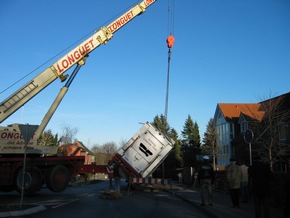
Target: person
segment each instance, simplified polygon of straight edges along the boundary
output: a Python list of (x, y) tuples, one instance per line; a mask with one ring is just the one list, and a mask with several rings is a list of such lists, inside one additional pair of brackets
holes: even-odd
[(209, 157), (207, 156), (203, 156), (203, 163), (199, 169), (198, 172), (198, 181), (201, 187), (201, 206), (205, 206), (205, 198), (204, 196), (207, 189), (208, 195), (208, 202), (209, 206), (212, 206), (212, 186), (214, 183), (214, 173), (213, 168), (209, 161)]
[(252, 166), (249, 167), (248, 172), (249, 178), (252, 185), (251, 188), (252, 195), (254, 200), (255, 212), (255, 218), (261, 218), (263, 213), (263, 218), (269, 218), (271, 217), (270, 212), (270, 203), (271, 187), (272, 173), (268, 165), (264, 164), (261, 160), (259, 156), (257, 156), (253, 158), (253, 162)]
[(239, 195), (241, 180), (242, 175), (242, 171), (240, 167), (236, 164), (236, 160), (233, 158), (231, 158), (230, 161), (231, 162), (227, 169), (227, 178), (229, 186), (229, 192), (230, 196), (233, 206), (233, 208), (238, 208), (240, 207), (239, 202)]
[(242, 173), (241, 179), (240, 190), (241, 198), (242, 202), (246, 203), (247, 202), (249, 201), (248, 183), (248, 167), (249, 166), (245, 165), (245, 161), (242, 160), (241, 163), (241, 167), (240, 165)]
[(114, 175), (114, 182), (115, 188), (115, 192), (120, 193), (121, 185), (121, 176), (119, 172), (120, 172), (119, 170), (120, 166), (118, 164), (112, 163), (110, 166), (113, 171)]
[(120, 193), (121, 181), (121, 177), (119, 176), (115, 176), (114, 180), (115, 178), (115, 191), (118, 193)]

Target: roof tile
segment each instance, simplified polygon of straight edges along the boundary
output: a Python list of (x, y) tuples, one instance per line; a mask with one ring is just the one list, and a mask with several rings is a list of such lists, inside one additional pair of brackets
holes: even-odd
[(223, 103), (219, 103), (218, 105), (223, 114), (226, 119), (235, 119), (239, 118), (240, 114), (242, 113), (247, 116), (259, 121), (261, 121), (264, 115), (264, 111), (262, 111), (260, 110), (261, 106), (261, 104), (253, 104), (239, 103), (227, 104)]

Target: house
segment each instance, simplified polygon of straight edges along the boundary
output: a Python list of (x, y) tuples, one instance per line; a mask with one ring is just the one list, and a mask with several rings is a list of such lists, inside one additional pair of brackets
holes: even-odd
[(216, 153), (217, 155), (216, 159), (217, 161), (217, 165), (221, 166), (225, 166), (229, 164), (230, 158), (235, 156), (235, 148), (232, 143), (233, 139), (240, 133), (245, 132), (248, 128), (248, 122), (262, 121), (261, 120), (263, 116), (263, 112), (259, 110), (260, 108), (260, 104), (250, 104), (242, 103), (244, 104), (232, 103), (233, 104), (218, 103), (215, 114), (214, 118), (214, 122), (216, 129), (217, 136), (216, 141), (217, 146), (218, 150)]
[(289, 144), (290, 134), (290, 129), (288, 124), (290, 124), (290, 92), (283, 95), (268, 99), (264, 101), (256, 103), (218, 103), (216, 109), (214, 117), (214, 124), (216, 128), (216, 166), (227, 166), (231, 157), (234, 157), (244, 159), (249, 159), (250, 153), (249, 148), (243, 137), (245, 132), (249, 129), (253, 130), (255, 137), (254, 145), (258, 148), (262, 144), (261, 139), (268, 139), (270, 135), (269, 131), (269, 116), (271, 116), (270, 110), (272, 113), (272, 117), (274, 117), (273, 112), (277, 118), (277, 114), (283, 114), (284, 118), (277, 123), (277, 136), (279, 143)]
[(73, 144), (71, 144), (61, 145), (59, 148), (59, 153), (65, 156), (85, 156), (85, 160), (84, 164), (90, 164), (93, 162), (95, 162), (94, 153), (87, 148), (83, 143), (77, 140), (75, 140)]

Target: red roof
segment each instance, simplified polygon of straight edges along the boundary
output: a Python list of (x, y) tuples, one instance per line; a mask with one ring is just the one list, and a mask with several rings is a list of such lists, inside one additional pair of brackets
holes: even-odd
[(226, 119), (235, 119), (239, 118), (241, 113), (251, 118), (256, 120), (261, 121), (264, 115), (264, 111), (262, 111), (260, 110), (261, 106), (261, 104), (239, 104), (235, 103), (231, 104), (219, 103), (218, 105), (222, 113)]

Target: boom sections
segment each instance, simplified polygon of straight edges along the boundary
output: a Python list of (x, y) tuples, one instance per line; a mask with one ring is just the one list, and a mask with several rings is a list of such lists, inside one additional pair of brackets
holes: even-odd
[(63, 82), (68, 76), (63, 74), (74, 65), (77, 63), (82, 62), (84, 58), (88, 56), (88, 54), (102, 44), (106, 44), (113, 36), (113, 32), (114, 33), (138, 15), (142, 14), (146, 9), (157, 0), (145, 0), (140, 3), (136, 5), (118, 18), (107, 26), (103, 27), (98, 30), (91, 36), (83, 42), (61, 58), (52, 65), (42, 72), (7, 98), (2, 102), (0, 104), (0, 123), (1, 123), (17, 110), (45, 88), (46, 87), (58, 78)]

